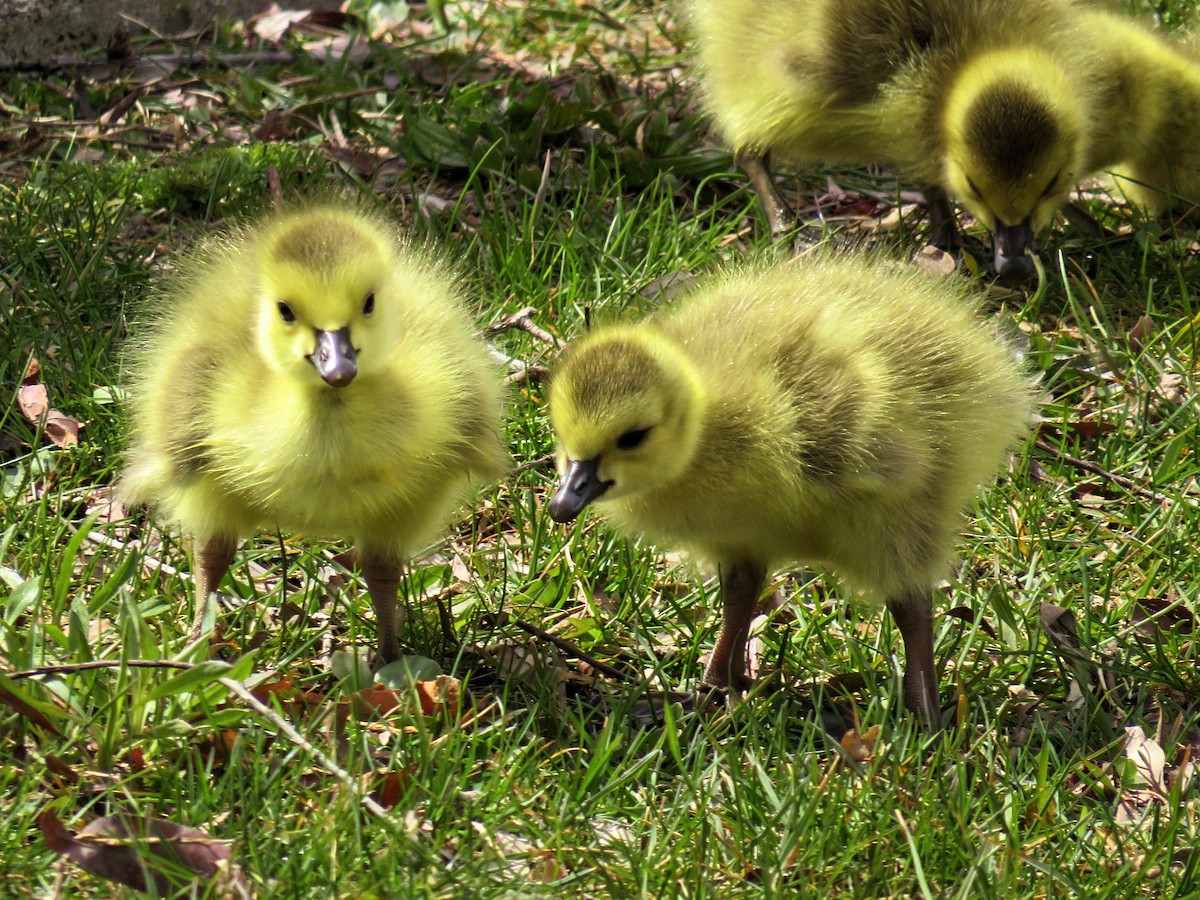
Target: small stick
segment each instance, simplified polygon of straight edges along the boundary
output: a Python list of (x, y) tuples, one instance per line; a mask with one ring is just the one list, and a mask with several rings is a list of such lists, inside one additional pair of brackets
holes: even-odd
[(490, 337), (508, 330), (521, 330), (525, 331), (538, 340), (558, 348), (562, 345), (557, 337), (536, 325), (532, 318), (538, 309), (531, 306), (522, 309), (488, 325), (484, 330), (484, 337)]
[[(194, 580), (189, 573), (182, 572), (169, 564), (149, 555), (142, 554), (142, 565), (147, 569), (160, 571), (169, 576), (175, 576), (187, 581)], [(112, 549), (129, 551), (129, 545), (103, 534), (90, 530), (84, 539)]]
[(620, 670), (593, 657), (571, 643), (522, 620), (511, 618), (507, 621), (532, 635), (550, 643), (569, 655), (573, 656), (586, 663), (603, 674), (619, 682), (626, 683), (630, 681), (629, 676)]
[(504, 380), (506, 385), (525, 383), (541, 383), (549, 377), (549, 368), (534, 364), (529, 364), (519, 360), (513, 360), (510, 364), (511, 372)]
[(513, 469), (508, 473), (509, 477), (519, 474), (530, 469), (543, 467), (554, 463), (555, 458), (555, 454), (547, 454), (535, 459), (524, 462)]
[(1059, 458), (1075, 467), (1106, 479), (1146, 499), (1161, 503), (1169, 503), (1176, 502), (1167, 496), (1140, 485), (1131, 479), (1109, 471), (1092, 462), (1072, 456), (1060, 451), (1043, 438), (1037, 438), (1035, 446)]

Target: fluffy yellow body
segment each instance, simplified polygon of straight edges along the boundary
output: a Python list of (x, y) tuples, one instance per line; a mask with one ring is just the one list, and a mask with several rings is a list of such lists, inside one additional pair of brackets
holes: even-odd
[[(352, 539), (360, 553), (378, 608), (391, 602), (376, 596), (404, 559), (433, 537), (463, 496), (470, 479), (489, 479), (503, 472), (506, 456), (498, 438), (501, 395), (498, 375), (475, 335), (452, 279), (423, 253), (404, 245), (382, 221), (349, 207), (322, 205), (278, 216), (230, 237), (205, 243), (151, 302), (130, 351), (131, 444), (120, 490), (128, 502), (149, 504), (197, 539), (198, 549), (232, 547), (238, 538), (269, 527)], [(213, 577), (199, 578), (201, 594), (217, 587)], [(218, 558), (209, 576), (224, 574)], [(396, 652), (380, 644), (385, 659)]]
[[(745, 628), (767, 569), (796, 559), (824, 565), (855, 589), (886, 601), (899, 620), (918, 679), (906, 688), (909, 705), (932, 718), (937, 714), (930, 629), (931, 585), (947, 573), (962, 511), (982, 483), (990, 479), (1031, 419), (1031, 389), (1009, 350), (978, 319), (968, 290), (959, 283), (856, 257), (828, 257), (726, 274), (638, 326), (620, 325), (598, 331), (572, 344), (552, 377), (550, 406), (564, 480), (550, 507), (556, 518), (568, 520), (591, 500), (618, 528), (692, 551), (737, 580), (743, 595), (732, 598), (725, 584), (725, 626), (707, 678), (719, 684), (744, 682)], [(908, 628), (902, 618), (913, 615), (922, 620)]]

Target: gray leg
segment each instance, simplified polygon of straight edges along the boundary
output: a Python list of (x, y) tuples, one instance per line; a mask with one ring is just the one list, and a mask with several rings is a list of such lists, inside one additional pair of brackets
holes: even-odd
[(196, 540), (194, 547), (194, 562), (195, 600), (190, 638), (194, 639), (200, 635), (202, 622), (209, 595), (216, 591), (232, 563), (239, 542), (235, 536), (222, 535), (205, 540)]
[(947, 252), (952, 252), (960, 248), (955, 211), (947, 193), (940, 186), (928, 185), (923, 189), (927, 201), (930, 226), (930, 244)]
[(704, 679), (706, 683), (719, 688), (732, 687), (740, 691), (749, 689), (752, 684), (748, 671), (747, 645), (749, 625), (765, 581), (766, 571), (762, 566), (744, 562), (720, 567), (723, 622), (714, 650), (705, 672)]
[(748, 176), (767, 217), (772, 237), (778, 237), (794, 228), (797, 222), (795, 215), (777, 188), (769, 170), (769, 153), (757, 154), (742, 150), (735, 153), (735, 161)]
[(194, 576), (196, 587), (196, 599), (199, 605), (203, 606), (209, 594), (217, 590), (223, 578), (231, 566), (238, 543), (238, 538), (224, 535), (202, 541), (197, 541), (195, 547), (196, 570)]
[(381, 666), (399, 658), (399, 651), (397, 635), (399, 623), (396, 601), (401, 572), (401, 564), (393, 559), (359, 548), (360, 564), (376, 614), (378, 633), (378, 656)]
[(941, 720), (937, 669), (934, 655), (933, 614), (932, 598), (929, 592), (911, 591), (897, 599), (888, 601), (888, 608), (901, 633), (905, 651), (904, 698), (907, 709), (920, 717), (930, 732), (940, 730)]

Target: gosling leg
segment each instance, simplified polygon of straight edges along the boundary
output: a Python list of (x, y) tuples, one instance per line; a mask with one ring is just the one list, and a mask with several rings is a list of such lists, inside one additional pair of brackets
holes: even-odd
[(928, 185), (923, 189), (927, 201), (930, 232), (929, 242), (934, 246), (948, 252), (953, 252), (960, 249), (960, 243), (955, 212), (948, 195), (940, 186)]
[(196, 588), (193, 620), (190, 634), (194, 638), (199, 636), (208, 596), (216, 590), (231, 566), (239, 542), (235, 536), (220, 535), (196, 543), (194, 550), (195, 559), (194, 576)]
[(742, 562), (720, 567), (719, 576), (722, 598), (722, 626), (714, 649), (704, 674), (704, 682), (718, 688), (733, 688), (739, 691), (748, 691), (753, 684), (748, 672), (747, 642), (749, 625), (766, 578), (766, 569), (758, 564)]
[(399, 611), (396, 602), (402, 566), (394, 559), (360, 548), (360, 565), (376, 614), (378, 633), (378, 658), (381, 666), (394, 661), (399, 657), (398, 631), (400, 624)]
[(793, 229), (797, 223), (796, 216), (778, 189), (770, 173), (768, 153), (758, 154), (745, 150), (735, 152), (735, 162), (748, 176), (766, 214), (772, 237), (776, 238)]
[(901, 633), (905, 651), (904, 696), (906, 708), (920, 717), (930, 732), (940, 730), (941, 718), (937, 670), (934, 653), (933, 614), (932, 598), (928, 592), (910, 591), (898, 599), (888, 600), (888, 608)]

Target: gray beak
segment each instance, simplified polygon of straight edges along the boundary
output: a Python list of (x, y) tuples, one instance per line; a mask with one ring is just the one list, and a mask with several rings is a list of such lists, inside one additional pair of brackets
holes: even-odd
[(994, 267), (1001, 282), (1010, 286), (1017, 286), (1029, 279), (1035, 273), (1035, 264), (1032, 256), (1034, 240), (1034, 235), (1028, 220), (1014, 225), (1002, 225), (997, 227), (994, 236)]
[(335, 331), (318, 331), (316, 349), (308, 358), (324, 381), (334, 387), (344, 387), (354, 379), (357, 373), (356, 352), (350, 341), (350, 331), (347, 326)]
[(589, 503), (602, 495), (611, 486), (612, 482), (601, 482), (598, 477), (599, 456), (589, 460), (569, 462), (567, 469), (548, 507), (551, 518), (558, 523), (568, 523), (574, 520)]

